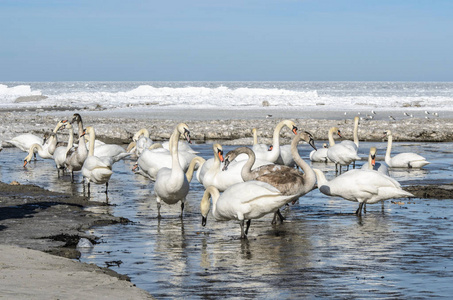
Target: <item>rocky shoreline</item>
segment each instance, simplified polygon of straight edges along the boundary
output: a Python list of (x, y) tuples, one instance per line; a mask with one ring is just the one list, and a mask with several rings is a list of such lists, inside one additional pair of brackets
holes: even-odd
[[(202, 112), (198, 111), (187, 112), (188, 119), (184, 119), (184, 113), (177, 111), (161, 115), (164, 119), (145, 112), (133, 116), (106, 111), (98, 112), (80, 112), (86, 125), (95, 126), (97, 138), (109, 143), (128, 144), (135, 132), (142, 128), (148, 128), (152, 139), (158, 141), (168, 139), (176, 123), (185, 122), (190, 126), (192, 139), (197, 143), (208, 143), (221, 140), (223, 144), (250, 144), (252, 140), (251, 128), (258, 128), (260, 142), (267, 143), (271, 141), (273, 130), (276, 124), (283, 119), (280, 114), (268, 118), (255, 114), (251, 114), (246, 118), (239, 119), (235, 117), (218, 119), (206, 118), (213, 113), (209, 110)], [(382, 141), (383, 132), (390, 129), (393, 133), (394, 141), (429, 142), (453, 142), (453, 119), (447, 118), (406, 118), (398, 120), (361, 120), (359, 127), (359, 138), (363, 141)], [(21, 112), (4, 112), (0, 114), (0, 122), (2, 126), (0, 130), (0, 138), (3, 142), (4, 147), (11, 146), (4, 141), (26, 132), (41, 135), (46, 131), (50, 131), (59, 120), (72, 117), (73, 111), (32, 112), (23, 111)], [(314, 136), (315, 140), (327, 140), (327, 131), (334, 126), (339, 127), (345, 139), (352, 139), (353, 123), (352, 118), (337, 119), (338, 113), (326, 112), (325, 117), (311, 118), (310, 113), (307, 112), (297, 118), (291, 118), (292, 114), (288, 114), (288, 118), (292, 119), (299, 125), (300, 129), (310, 131)], [(291, 137), (291, 132), (283, 130), (282, 135), (282, 142), (288, 142)], [(199, 114), (199, 119), (193, 119), (193, 114)], [(230, 115), (235, 116), (234, 111), (230, 111)], [(63, 136), (60, 140), (66, 140)]]

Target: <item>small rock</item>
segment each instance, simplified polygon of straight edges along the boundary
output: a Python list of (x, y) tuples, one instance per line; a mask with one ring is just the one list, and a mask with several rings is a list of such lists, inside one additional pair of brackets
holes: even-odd
[(9, 184), (15, 186), (20, 185), (20, 183), (16, 181), (13, 181)]

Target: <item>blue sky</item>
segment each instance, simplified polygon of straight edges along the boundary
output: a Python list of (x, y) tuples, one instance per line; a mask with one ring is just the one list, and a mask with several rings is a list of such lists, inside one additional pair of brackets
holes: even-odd
[(143, 80), (162, 81), (173, 80), (262, 81), (453, 81), (453, 1), (380, 0), (370, 1), (279, 0), (225, 1), (206, 0), (178, 1), (115, 0), (111, 1), (27, 0), (0, 0), (0, 81), (68, 81), (72, 80), (127, 81)]

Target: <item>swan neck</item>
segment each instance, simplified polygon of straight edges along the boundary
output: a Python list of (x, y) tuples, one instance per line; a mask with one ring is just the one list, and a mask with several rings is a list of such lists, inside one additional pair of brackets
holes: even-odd
[(257, 145), (258, 143), (257, 131), (255, 128), (253, 131), (253, 145)]
[(72, 127), (71, 129), (70, 127), (69, 132), (68, 144), (66, 148), (66, 152), (67, 152), (72, 148), (74, 141), (74, 135)]
[[(94, 155), (95, 141), (95, 132), (94, 128), (90, 128), (89, 131), (89, 149), (88, 156), (92, 156)], [(80, 139), (84, 141), (82, 142), (85, 143), (83, 138)]]
[(180, 134), (178, 130), (178, 128), (176, 128), (170, 138), (169, 145), (170, 152), (172, 159), (172, 174), (174, 173), (173, 171), (181, 171), (182, 173), (182, 169), (179, 162), (178, 147), (179, 136)]
[(328, 182), (323, 172), (322, 171), (318, 169), (314, 169), (314, 173), (315, 172), (318, 185), (318, 188), (322, 186), (323, 185), (327, 184)]
[(359, 146), (358, 129), (359, 122), (359, 118), (355, 118), (354, 121), (354, 130), (353, 132), (354, 142), (358, 148)]
[(208, 211), (209, 213), (210, 205), (211, 203), (210, 198), (212, 198), (212, 207), (213, 205), (212, 213), (214, 217), (216, 213), (216, 208), (217, 200), (219, 199), (220, 195), (218, 189), (213, 186), (208, 186), (210, 187), (207, 187), (204, 193), (200, 204), (201, 212), (204, 217), (207, 217)]
[(253, 179), (252, 173), (251, 171), (256, 159), (255, 153), (250, 149), (246, 147), (245, 146), (244, 153), (248, 155), (248, 158), (241, 170), (241, 176), (244, 181), (254, 180)]
[(328, 133), (329, 146), (331, 147), (335, 145), (335, 142), (333, 136), (333, 131), (335, 130), (331, 129), (330, 129)]
[(388, 162), (391, 158), (392, 143), (393, 139), (391, 134), (389, 135), (388, 136), (388, 141), (386, 153), (385, 158), (386, 163), (388, 163)]
[(291, 153), (294, 160), (297, 165), (301, 168), (304, 173), (304, 175), (306, 182), (306, 186), (310, 186), (312, 187), (316, 182), (316, 176), (313, 170), (300, 156), (297, 147), (299, 142), (301, 138), (300, 134), (297, 134), (293, 139), (291, 145)]
[(32, 145), (29, 149), (28, 155), (27, 158), (30, 157), (30, 160), (33, 155), (36, 149), (38, 152), (39, 153), (43, 151), (43, 150), (42, 146), (39, 144), (36, 143)]
[(190, 182), (191, 182), (195, 168), (196, 165), (199, 165), (205, 162), (205, 161), (202, 157), (198, 156), (195, 156), (191, 161), (187, 171), (186, 172), (186, 177), (189, 183)]

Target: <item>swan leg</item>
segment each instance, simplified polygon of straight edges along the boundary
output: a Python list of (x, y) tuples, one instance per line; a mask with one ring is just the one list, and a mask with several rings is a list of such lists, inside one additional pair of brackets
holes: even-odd
[(381, 207), (383, 213), (384, 211), (384, 201), (381, 201)]
[(88, 180), (87, 185), (88, 192), (87, 193), (89, 199), (90, 197), (90, 180), (89, 182)]
[(157, 215), (158, 219), (161, 219), (160, 209), (161, 207), (160, 199), (158, 197), (157, 199), (157, 203), (158, 213), (158, 217)]
[(106, 203), (108, 204), (109, 197), (108, 196), (108, 182), (106, 182), (106, 188), (105, 192), (106, 196)]
[(277, 217), (278, 217), (280, 225), (281, 224), (283, 224), (283, 222), (285, 219), (281, 213), (279, 209), (274, 213), (274, 215), (273, 219), (271, 223), (273, 225), (277, 224)]
[(248, 231), (251, 224), (251, 219), (249, 219), (246, 223), (245, 235), (248, 235)]
[(355, 213), (357, 216), (361, 217), (362, 209), (362, 208), (364, 204), (364, 202), (360, 202), (362, 203), (359, 203), (359, 206)]
[(181, 211), (180, 218), (184, 217), (183, 216), (184, 207), (185, 205), (183, 200), (181, 203)]
[(363, 212), (366, 213), (367, 212), (366, 209), (366, 205), (367, 205), (365, 201), (363, 207)]
[[(71, 183), (74, 183), (74, 174), (72, 170), (70, 174), (71, 176)], [(89, 181), (88, 183), (88, 188), (89, 186)]]
[(244, 231), (244, 220), (242, 220), (240, 221), (241, 231), (241, 239), (247, 239), (247, 237)]

